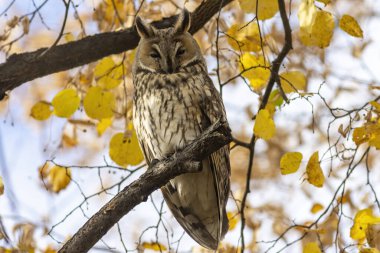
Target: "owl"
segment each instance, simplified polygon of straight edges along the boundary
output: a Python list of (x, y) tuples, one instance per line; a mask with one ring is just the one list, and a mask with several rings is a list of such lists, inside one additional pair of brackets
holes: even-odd
[[(225, 110), (221, 97), (209, 76), (205, 60), (197, 43), (188, 31), (190, 24), (190, 15), (187, 10), (183, 10), (172, 28), (159, 29), (136, 17), (136, 28), (141, 39), (137, 48), (133, 69), (133, 82), (135, 88), (133, 122), (141, 148), (148, 164), (154, 159), (162, 159), (180, 150), (199, 136), (210, 126), (219, 120), (227, 122)], [(177, 221), (192, 238), (201, 245), (210, 249), (216, 250), (228, 229), (228, 219), (226, 213), (226, 205), (230, 188), (230, 172), (229, 147), (227, 145), (212, 154), (201, 162), (202, 168), (200, 172), (185, 174), (178, 176), (161, 188), (165, 201)]]

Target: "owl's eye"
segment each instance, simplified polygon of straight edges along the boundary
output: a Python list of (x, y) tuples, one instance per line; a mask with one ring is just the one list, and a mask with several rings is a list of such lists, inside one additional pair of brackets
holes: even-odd
[(161, 58), (159, 53), (155, 50), (150, 53), (150, 57), (157, 59)]
[(185, 49), (181, 48), (179, 48), (176, 54), (177, 58), (178, 56), (182, 56), (185, 52)]

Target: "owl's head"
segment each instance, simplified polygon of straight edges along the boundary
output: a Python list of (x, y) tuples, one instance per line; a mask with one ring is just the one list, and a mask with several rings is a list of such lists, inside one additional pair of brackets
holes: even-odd
[(145, 22), (139, 17), (136, 18), (136, 28), (141, 38), (137, 49), (134, 66), (135, 70), (139, 68), (150, 72), (166, 74), (171, 74), (181, 72), (188, 66), (199, 63), (204, 65), (204, 59), (197, 43), (188, 31), (190, 24), (190, 13), (185, 9), (178, 17), (174, 27), (163, 29), (158, 29), (151, 25)]

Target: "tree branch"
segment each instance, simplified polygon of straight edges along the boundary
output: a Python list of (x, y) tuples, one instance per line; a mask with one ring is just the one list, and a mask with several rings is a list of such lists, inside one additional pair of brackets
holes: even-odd
[[(279, 72), (281, 65), (288, 54), (292, 48), (292, 32), (287, 14), (284, 0), (278, 0), (279, 10), (284, 30), (285, 35), (284, 42), (282, 49), (275, 59), (272, 61), (271, 70), (271, 74), (262, 100), (259, 107), (258, 111), (265, 108), (268, 102), (270, 94), (272, 91), (275, 83), (279, 78)], [(253, 161), (255, 153), (255, 147), (257, 136), (253, 134), (250, 141), (249, 147), (250, 151), (249, 156), (249, 161), (246, 178), (246, 182), (245, 189), (242, 200), (240, 212), (241, 216), (241, 228), (240, 232), (241, 242), (241, 253), (243, 253), (245, 249), (244, 231), (245, 227), (245, 208), (248, 195), (250, 191), (250, 182), (252, 173)]]
[(120, 192), (86, 222), (71, 239), (64, 244), (62, 248), (58, 251), (59, 253), (86, 252), (98, 241), (106, 234), (108, 230), (137, 205), (146, 200), (151, 193), (163, 186), (171, 179), (181, 174), (194, 172), (198, 172), (201, 165), (201, 161), (212, 153), (231, 142), (232, 138), (230, 131), (227, 125), (217, 122), (203, 133), (197, 140), (195, 140), (181, 151), (169, 157), (151, 165), (149, 169), (138, 179), (126, 187)]
[[(6, 62), (0, 65), (0, 100), (5, 96), (5, 92), (13, 89), (28, 81), (54, 73), (61, 71), (67, 70), (93, 62), (111, 54), (116, 54), (136, 48), (139, 41), (139, 37), (134, 27), (129, 28), (121, 31), (103, 33), (87, 37), (77, 41), (71, 42), (53, 47), (46, 52), (47, 48), (41, 48), (35, 51), (11, 55)], [(191, 15), (192, 21), (190, 29), (190, 33), (194, 34), (210, 20), (214, 14), (218, 12), (221, 5), (223, 7), (233, 0), (208, 0), (203, 2), (198, 7)], [(156, 27), (161, 28), (169, 27), (175, 21), (177, 16), (173, 16), (153, 23)]]

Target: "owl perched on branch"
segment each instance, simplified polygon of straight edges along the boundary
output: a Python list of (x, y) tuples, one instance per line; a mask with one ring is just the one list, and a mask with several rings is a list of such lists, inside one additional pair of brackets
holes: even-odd
[[(196, 41), (188, 32), (190, 25), (190, 13), (185, 9), (178, 17), (174, 27), (163, 29), (158, 29), (136, 17), (136, 27), (141, 39), (138, 46), (133, 67), (133, 82), (135, 87), (133, 120), (139, 141), (148, 164), (154, 159), (161, 159), (181, 149), (198, 137), (201, 133), (218, 120), (226, 121), (225, 109), (220, 95), (217, 91), (208, 75), (205, 60)], [(230, 186), (229, 178), (230, 174), (229, 147), (225, 146), (202, 161), (202, 170), (197, 173), (191, 173), (178, 176), (161, 188), (165, 200), (175, 218), (192, 238), (204, 247), (216, 250), (228, 229), (228, 221), (226, 213), (226, 207)]]

